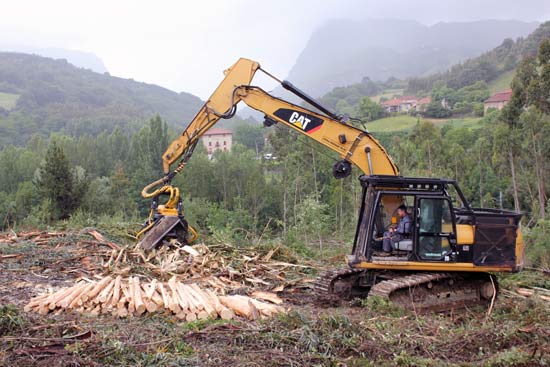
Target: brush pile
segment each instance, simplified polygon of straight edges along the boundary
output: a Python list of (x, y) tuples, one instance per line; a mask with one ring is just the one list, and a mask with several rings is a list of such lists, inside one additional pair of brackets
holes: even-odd
[[(270, 317), (276, 314), (285, 312), (284, 308), (276, 304), (283, 302), (275, 294), (267, 292), (256, 292), (253, 298), (241, 295), (219, 296), (211, 290), (201, 288), (196, 284), (185, 284), (178, 281), (173, 277), (164, 283), (156, 280), (141, 282), (139, 277), (131, 277), (124, 279), (120, 275), (115, 278), (107, 276), (98, 281), (82, 281), (73, 286), (33, 298), (24, 308), (26, 312), (37, 312), (41, 314), (46, 314), (50, 312), (59, 313), (66, 311), (74, 311), (93, 315), (104, 314), (111, 314), (118, 317), (136, 316), (146, 313), (163, 312), (175, 314), (177, 318), (188, 321), (199, 319), (213, 318), (232, 319), (235, 314), (251, 320)], [(272, 303), (263, 302), (258, 299), (266, 300)]]
[(179, 248), (171, 248), (165, 247), (140, 255), (138, 260), (134, 262), (140, 264), (156, 277), (163, 278), (171, 274), (177, 274), (181, 279), (200, 283), (224, 293), (225, 290), (246, 287), (254, 288), (259, 287), (271, 289), (276, 292), (282, 291), (285, 287), (307, 286), (311, 280), (308, 276), (311, 266), (272, 259), (281, 249), (277, 247), (267, 251), (252, 246), (238, 247), (223, 243), (207, 245), (201, 244)]
[[(12, 246), (29, 244), (35, 248), (28, 252), (10, 252), (6, 254), (0, 254), (0, 260), (16, 259), (23, 262), (28, 261), (30, 266), (39, 263), (39, 267), (31, 268), (35, 272), (41, 272), (47, 269), (56, 274), (64, 273), (89, 278), (99, 275), (105, 275), (129, 277), (136, 274), (165, 281), (177, 273), (178, 279), (195, 283), (215, 290), (223, 294), (227, 290), (234, 290), (244, 287), (270, 289), (275, 292), (288, 288), (308, 287), (312, 280), (309, 276), (313, 267), (303, 263), (296, 264), (294, 258), (286, 249), (278, 247), (270, 248), (247, 245), (242, 247), (224, 243), (206, 244), (170, 248), (166, 246), (150, 251), (145, 251), (133, 244), (114, 243), (93, 228), (86, 228), (77, 232), (46, 231), (10, 232), (0, 233), (0, 246)], [(58, 257), (62, 257), (64, 261), (58, 261)]]

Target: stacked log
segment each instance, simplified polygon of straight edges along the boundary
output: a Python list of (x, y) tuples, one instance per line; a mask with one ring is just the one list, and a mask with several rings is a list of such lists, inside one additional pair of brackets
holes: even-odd
[[(93, 315), (108, 314), (119, 317), (137, 316), (145, 313), (164, 312), (171, 313), (181, 320), (192, 321), (199, 319), (213, 318), (232, 319), (235, 314), (252, 320), (260, 318), (266, 318), (285, 311), (281, 306), (264, 302), (254, 298), (239, 295), (229, 296), (219, 296), (211, 290), (203, 289), (196, 284), (185, 284), (178, 281), (173, 276), (167, 283), (159, 282), (155, 279), (145, 282), (138, 277), (131, 277), (124, 279), (120, 276), (113, 278), (108, 276), (98, 281), (82, 281), (71, 287), (62, 289), (56, 292), (39, 296), (32, 299), (25, 307), (26, 312), (37, 312), (41, 314), (52, 312), (58, 313), (66, 311), (74, 311)], [(277, 298), (259, 294), (258, 298), (279, 303)]]
[(221, 304), (234, 311), (237, 315), (245, 317), (251, 320), (254, 320), (260, 318), (268, 318), (280, 313), (285, 312), (283, 308), (279, 306), (260, 301), (250, 297), (239, 295), (234, 295), (232, 296), (222, 296), (218, 297), (221, 303)]

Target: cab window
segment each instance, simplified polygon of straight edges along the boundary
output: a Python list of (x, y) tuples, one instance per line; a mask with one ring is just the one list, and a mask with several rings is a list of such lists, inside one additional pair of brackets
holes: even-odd
[(418, 254), (422, 259), (431, 260), (441, 260), (451, 252), (450, 240), (454, 235), (454, 230), (453, 219), (450, 202), (444, 198), (419, 198), (417, 227), (418, 249)]

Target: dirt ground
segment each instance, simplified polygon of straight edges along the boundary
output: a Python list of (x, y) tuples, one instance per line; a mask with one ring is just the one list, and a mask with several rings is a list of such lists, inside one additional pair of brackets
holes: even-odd
[[(468, 309), (458, 313), (417, 315), (381, 302), (357, 301), (336, 307), (315, 303), (311, 290), (306, 287), (289, 288), (279, 294), (290, 309), (289, 313), (270, 320), (248, 321), (238, 318), (230, 321), (208, 320), (185, 323), (170, 315), (155, 314), (118, 320), (110, 315), (91, 316), (72, 313), (41, 315), (23, 312), (23, 307), (31, 297), (53, 288), (72, 285), (78, 278), (91, 277), (100, 272), (106, 255), (112, 250), (76, 234), (38, 244), (31, 239), (8, 244), (0, 244), (0, 366), (263, 366), (534, 366), (550, 364), (550, 310), (547, 302), (503, 295), (498, 298), (492, 314), (488, 317), (485, 309)], [(539, 273), (520, 278), (516, 276), (501, 278), (501, 286), (505, 290), (517, 284), (549, 287), (549, 276)]]

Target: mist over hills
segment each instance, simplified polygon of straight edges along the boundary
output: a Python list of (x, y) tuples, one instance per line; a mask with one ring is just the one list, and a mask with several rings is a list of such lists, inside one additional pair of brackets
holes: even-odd
[(393, 76), (400, 79), (416, 76), (423, 76), (448, 69), (452, 65), (480, 54), (502, 43), (504, 39), (522, 37), (527, 35), (537, 28), (540, 23), (509, 20), (486, 20), (470, 22), (460, 22), (438, 23), (428, 27), (416, 21), (400, 20), (370, 20), (362, 21), (338, 20), (330, 21), (313, 33), (309, 41), (289, 73), (288, 80), (314, 96), (320, 96), (338, 86), (343, 86), (358, 82), (364, 77), (379, 81)]
[(47, 48), (20, 45), (0, 42), (0, 51), (13, 52), (32, 54), (55, 59), (64, 59), (75, 66), (94, 71), (98, 73), (104, 73), (108, 71), (104, 64), (102, 59), (92, 52), (89, 52), (62, 48), (46, 47)]
[[(358, 103), (366, 96), (374, 97), (376, 101), (376, 96), (390, 98), (392, 94), (418, 95), (422, 96), (429, 95), (436, 82), (442, 82), (448, 87), (456, 90), (482, 81), (488, 84), (489, 88), (499, 88), (500, 90), (508, 88), (514, 74), (514, 70), (525, 56), (536, 56), (541, 41), (550, 37), (550, 21), (543, 23), (529, 35), (514, 40), (509, 38), (503, 40), (499, 46), (484, 52), (478, 56), (460, 62), (443, 71), (421, 76), (404, 79), (389, 79), (385, 81), (375, 81), (365, 76), (360, 82), (341, 87), (336, 87), (318, 99), (329, 108), (337, 110), (351, 106), (357, 107)], [(385, 95), (383, 91), (392, 91)], [(336, 104), (340, 104), (339, 109)]]
[[(12, 142), (23, 145), (32, 134), (47, 136), (54, 131), (76, 136), (87, 134), (95, 135), (118, 126), (133, 128), (156, 113), (178, 128), (185, 126), (203, 104), (199, 98), (187, 93), (177, 93), (158, 86), (110, 76), (101, 60), (94, 53), (50, 48), (24, 48), (28, 52), (50, 56), (56, 60), (42, 56), (0, 51), (0, 145)], [(483, 53), (502, 43), (504, 39), (526, 36), (539, 25), (535, 22), (488, 20), (484, 21), (443, 23), (426, 26), (415, 21), (399, 20), (368, 20), (362, 21), (334, 20), (315, 31), (287, 77), (297, 86), (316, 97), (320, 96), (336, 87), (356, 83), (367, 77), (375, 81), (384, 80), (391, 76), (399, 78), (420, 77), (447, 70), (452, 65)], [(241, 116), (251, 115), (251, 109), (239, 110)], [(284, 94), (280, 88), (275, 90), (276, 95)]]
[(498, 46), (485, 52), (479, 56), (464, 61), (453, 66), (447, 70), (422, 77), (409, 78), (406, 92), (411, 93), (415, 93), (419, 91), (429, 91), (437, 80), (443, 81), (449, 87), (457, 89), (470, 85), (478, 81), (483, 81), (489, 83), (497, 79), (507, 72), (513, 72), (525, 56), (537, 56), (540, 43), (545, 39), (550, 38), (550, 21), (543, 23), (535, 30), (531, 34), (516, 40), (506, 39)]

